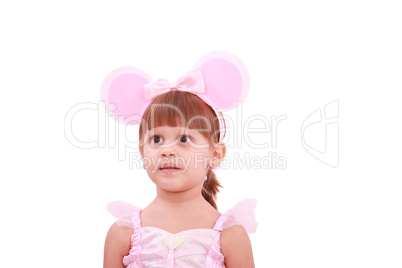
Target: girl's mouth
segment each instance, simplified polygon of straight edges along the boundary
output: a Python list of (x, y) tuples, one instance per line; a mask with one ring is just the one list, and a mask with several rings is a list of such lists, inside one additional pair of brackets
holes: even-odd
[(169, 174), (175, 173), (176, 172), (180, 170), (180, 168), (171, 167), (169, 168), (160, 168), (159, 170), (164, 173)]

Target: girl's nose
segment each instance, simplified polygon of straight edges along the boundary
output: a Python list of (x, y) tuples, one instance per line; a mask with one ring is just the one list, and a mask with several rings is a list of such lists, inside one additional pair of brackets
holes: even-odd
[(175, 152), (171, 151), (170, 153), (164, 152), (163, 151), (161, 155), (165, 157), (166, 157), (168, 153), (169, 156), (175, 156), (178, 154)]

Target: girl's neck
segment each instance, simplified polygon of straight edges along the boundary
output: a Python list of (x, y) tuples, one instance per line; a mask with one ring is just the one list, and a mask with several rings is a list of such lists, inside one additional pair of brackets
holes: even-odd
[(204, 204), (206, 202), (207, 202), (204, 198), (201, 193), (201, 190), (196, 188), (188, 191), (178, 192), (172, 192), (166, 191), (157, 187), (157, 195), (153, 202), (151, 203), (156, 203), (163, 204), (166, 206), (192, 206)]

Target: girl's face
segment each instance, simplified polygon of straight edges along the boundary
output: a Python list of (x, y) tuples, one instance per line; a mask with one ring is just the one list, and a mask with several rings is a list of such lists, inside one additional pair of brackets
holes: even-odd
[(196, 187), (201, 187), (208, 169), (208, 164), (214, 153), (214, 148), (206, 138), (199, 132), (193, 129), (189, 129), (184, 127), (175, 127), (164, 126), (150, 129), (144, 136), (144, 146), (139, 148), (143, 158), (144, 166), (151, 180), (159, 187), (168, 191), (184, 191)]

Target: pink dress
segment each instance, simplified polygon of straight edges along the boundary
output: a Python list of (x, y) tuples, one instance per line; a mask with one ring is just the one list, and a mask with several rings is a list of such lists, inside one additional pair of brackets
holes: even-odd
[(250, 199), (242, 201), (231, 209), (222, 214), (217, 221), (212, 229), (193, 229), (187, 230), (174, 234), (155, 227), (142, 227), (140, 217), (141, 209), (121, 201), (116, 201), (108, 204), (108, 211), (118, 219), (118, 225), (124, 226), (128, 226), (134, 229), (130, 244), (131, 248), (128, 255), (123, 258), (124, 265), (129, 268), (148, 267), (172, 267), (195, 268), (199, 267), (218, 268), (225, 267), (224, 261), (224, 257), (221, 251), (220, 239), (220, 235), (223, 230), (234, 225), (242, 224), (248, 233), (254, 233), (258, 224), (255, 220), (253, 210), (256, 205), (256, 200)]

